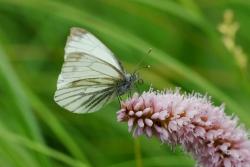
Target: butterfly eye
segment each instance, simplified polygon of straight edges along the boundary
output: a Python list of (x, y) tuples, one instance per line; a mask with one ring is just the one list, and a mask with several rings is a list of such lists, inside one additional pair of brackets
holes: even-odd
[(138, 81), (138, 84), (143, 84), (144, 82), (144, 80), (142, 79), (138, 79), (137, 83)]

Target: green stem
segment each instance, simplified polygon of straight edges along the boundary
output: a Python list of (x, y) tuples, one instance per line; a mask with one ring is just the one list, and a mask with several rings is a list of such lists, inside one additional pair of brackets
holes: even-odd
[(140, 142), (139, 138), (135, 138), (134, 141), (134, 149), (135, 155), (136, 167), (143, 167), (142, 162), (141, 150), (140, 146)]

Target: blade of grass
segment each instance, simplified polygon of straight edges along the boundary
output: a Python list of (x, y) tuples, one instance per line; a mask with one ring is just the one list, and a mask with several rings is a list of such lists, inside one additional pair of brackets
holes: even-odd
[(27, 138), (20, 136), (8, 131), (4, 128), (3, 129), (3, 125), (1, 125), (0, 128), (0, 137), (10, 143), (12, 142), (21, 145), (38, 152), (46, 155), (62, 162), (63, 162), (68, 165), (75, 167), (85, 167), (89, 166), (85, 164), (80, 161), (75, 160), (62, 153), (52, 149), (42, 144), (35, 142), (32, 141)]
[[(32, 112), (28, 102), (25, 96), (25, 94), (17, 77), (14, 73), (15, 73), (11, 67), (9, 62), (2, 49), (0, 47), (0, 74), (7, 84), (6, 83), (6, 88), (8, 88), (8, 90), (13, 97), (14, 102), (15, 102), (19, 109), (20, 113), (18, 112), (17, 111), (17, 115), (21, 117), (22, 121), (20, 124), (25, 127), (23, 128), (26, 132), (26, 135), (33, 139), (34, 140), (39, 142), (44, 143), (43, 137), (42, 136), (36, 119)], [(51, 166), (48, 159), (47, 158), (43, 156), (37, 155), (37, 157), (41, 165), (46, 166)]]
[[(4, 54), (0, 52), (0, 72), (8, 71), (8, 73), (3, 73), (1, 74), (7, 77), (13, 77), (9, 79), (9, 84), (12, 85), (12, 89), (9, 89), (16, 92), (23, 92), (22, 93), (22, 96), (18, 96), (18, 98), (22, 98), (17, 100), (22, 102), (26, 100), (26, 103), (28, 103), (28, 100), (30, 100), (31, 105), (36, 109), (36, 111), (46, 124), (51, 128), (58, 138), (75, 157), (86, 163), (87, 163), (87, 159), (79, 148), (75, 143), (73, 139), (71, 138), (60, 124), (58, 120), (53, 115), (46, 106), (44, 106), (36, 96), (27, 88), (26, 87), (26, 90), (24, 84), (23, 86), (16, 76), (15, 72), (14, 71), (10, 65), (8, 65), (8, 63), (6, 59), (4, 59)], [(34, 120), (28, 114), (26, 119), (30, 121), (32, 124), (32, 120)], [(38, 129), (34, 129), (34, 133), (38, 133), (39, 131)], [(29, 98), (30, 99), (27, 99), (26, 94), (27, 94)], [(22, 108), (23, 104), (20, 104), (21, 109)], [(26, 110), (22, 111), (26, 113)], [(24, 91), (25, 89), (25, 94), (23, 91)], [(43, 164), (42, 161), (41, 164)], [(45, 166), (48, 164), (44, 165)]]
[(26, 87), (24, 87), (31, 103), (33, 107), (42, 120), (50, 127), (57, 137), (59, 141), (61, 141), (65, 146), (72, 154), (72, 155), (86, 164), (88, 164), (88, 166), (90, 166), (88, 161), (86, 157), (83, 153), (79, 148), (75, 142), (69, 135), (65, 130), (58, 120), (52, 113), (41, 101), (37, 96)]
[(180, 4), (184, 7), (191, 12), (196, 15), (198, 15), (198, 17), (202, 15), (202, 12), (194, 0), (184, 1), (186, 0), (179, 0)]
[[(182, 0), (180, 0), (183, 5), (195, 8), (195, 10), (187, 10), (187, 11), (181, 7), (178, 3), (171, 1), (165, 1), (157, 0), (152, 3), (151, 1), (145, 0), (147, 1), (139, 0), (135, 0), (142, 4), (144, 4), (152, 7), (157, 9), (158, 10), (166, 12), (171, 14), (182, 19), (183, 20), (188, 22), (194, 25), (196, 21), (200, 23), (200, 24), (196, 25), (198, 26), (205, 32), (207, 32), (207, 34), (213, 44), (213, 48), (216, 50), (221, 52), (225, 47), (221, 45), (222, 43), (221, 37), (217, 35), (216, 29), (217, 25), (213, 25), (211, 24), (205, 19), (204, 18), (203, 14), (199, 8), (199, 6), (192, 0), (188, 1)], [(245, 79), (244, 76), (240, 79), (240, 82), (249, 95), (250, 95), (250, 89), (249, 82), (246, 82), (246, 77)], [(240, 3), (244, 1), (237, 1), (231, 0), (233, 1), (222, 1), (220, 2), (221, 4), (226, 5), (232, 3), (244, 5)], [(238, 75), (242, 76), (242, 72), (237, 70), (238, 74)], [(194, 14), (197, 17), (193, 17)], [(195, 13), (194, 11), (199, 11)], [(198, 19), (193, 19), (195, 18), (200, 18)], [(189, 20), (194, 20), (192, 21)]]
[[(0, 151), (1, 149), (0, 157), (6, 157), (8, 164), (9, 164), (16, 167), (23, 167), (32, 166), (37, 167), (41, 165), (34, 159), (34, 158), (30, 152), (31, 151), (20, 147), (19, 145), (11, 143), (1, 138), (4, 137), (0, 131)], [(6, 165), (5, 163), (4, 166)]]
[(223, 3), (224, 5), (229, 3), (230, 4), (235, 4), (244, 5), (245, 7), (245, 5), (249, 7), (250, 7), (250, 1), (242, 0), (231, 0), (227, 1), (223, 1)]
[(190, 12), (189, 10), (185, 10), (185, 8), (183, 8), (174, 1), (167, 1), (157, 0), (153, 1), (149, 0), (136, 0), (132, 1), (135, 2), (146, 5), (162, 10), (180, 18), (183, 20), (204, 30), (207, 31), (207, 24), (200, 15), (193, 13), (195, 12)]

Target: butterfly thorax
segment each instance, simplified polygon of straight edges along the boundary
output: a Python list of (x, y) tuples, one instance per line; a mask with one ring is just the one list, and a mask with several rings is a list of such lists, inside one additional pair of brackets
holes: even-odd
[(117, 83), (117, 95), (120, 95), (118, 96), (122, 95), (129, 90), (131, 90), (133, 87), (137, 79), (138, 78), (136, 74), (126, 74), (124, 80), (121, 80), (121, 81)]

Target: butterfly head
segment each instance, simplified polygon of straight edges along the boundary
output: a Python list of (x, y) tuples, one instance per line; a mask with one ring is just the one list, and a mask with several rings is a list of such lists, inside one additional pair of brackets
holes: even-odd
[(138, 79), (139, 78), (138, 73), (134, 73), (130, 74), (126, 74), (126, 78), (127, 82), (131, 82), (129, 83), (134, 84)]
[(117, 89), (117, 93), (119, 96), (122, 95), (133, 88), (134, 86), (134, 85), (138, 79), (138, 74), (134, 73), (130, 74), (129, 73), (125, 74), (125, 76), (124, 80), (122, 80), (122, 81), (118, 83)]

